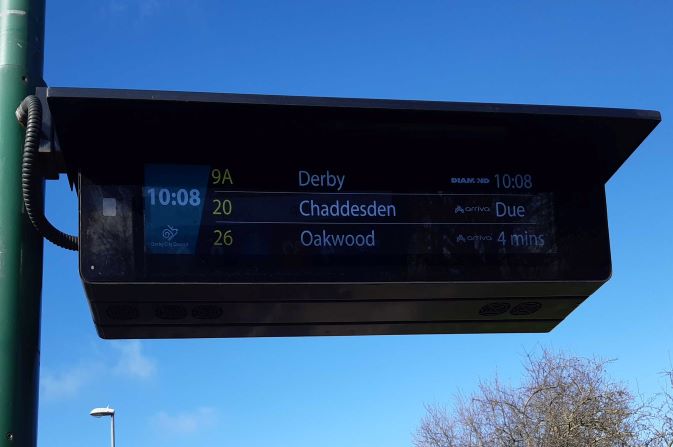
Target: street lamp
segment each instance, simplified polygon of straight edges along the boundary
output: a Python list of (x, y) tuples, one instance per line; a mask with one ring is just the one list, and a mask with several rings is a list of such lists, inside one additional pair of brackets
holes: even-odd
[(115, 439), (114, 418), (115, 410), (108, 407), (106, 408), (95, 408), (91, 410), (90, 415), (99, 418), (105, 416), (111, 416), (111, 447), (115, 447)]

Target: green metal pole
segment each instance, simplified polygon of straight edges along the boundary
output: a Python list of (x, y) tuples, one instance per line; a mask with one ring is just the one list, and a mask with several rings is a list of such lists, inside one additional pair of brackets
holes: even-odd
[(21, 158), (24, 133), (13, 113), (24, 97), (33, 93), (36, 86), (42, 82), (45, 0), (0, 0), (0, 446), (37, 446), (37, 426), (42, 267), (42, 239), (34, 231), (23, 212), (21, 193)]

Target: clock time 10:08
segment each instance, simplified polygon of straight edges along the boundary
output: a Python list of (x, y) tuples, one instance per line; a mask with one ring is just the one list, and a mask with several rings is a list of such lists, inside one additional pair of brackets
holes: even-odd
[(201, 194), (199, 189), (189, 189), (181, 188), (177, 189), (163, 188), (147, 188), (146, 191), (151, 206), (157, 205), (166, 206), (199, 206), (201, 203)]

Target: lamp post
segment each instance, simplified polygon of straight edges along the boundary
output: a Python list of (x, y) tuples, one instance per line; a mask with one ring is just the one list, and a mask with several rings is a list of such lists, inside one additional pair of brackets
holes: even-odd
[(95, 408), (91, 410), (90, 415), (99, 418), (105, 416), (111, 416), (111, 447), (115, 447), (115, 435), (114, 420), (115, 410), (108, 407), (106, 408)]

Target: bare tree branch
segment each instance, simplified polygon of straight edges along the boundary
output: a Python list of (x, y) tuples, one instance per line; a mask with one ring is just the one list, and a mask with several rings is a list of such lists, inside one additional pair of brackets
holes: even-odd
[(427, 407), (427, 413), (416, 433), (413, 444), (418, 447), (673, 447), (673, 371), (664, 372), (667, 385), (657, 397), (656, 406), (648, 401), (639, 402), (624, 384), (610, 380), (606, 372), (607, 360), (579, 358), (543, 350), (539, 356), (526, 355), (524, 364), (525, 376), (518, 387), (504, 385), (497, 376), (490, 382), (480, 382), (476, 394), (458, 398), (454, 410), (450, 412), (443, 408)]

